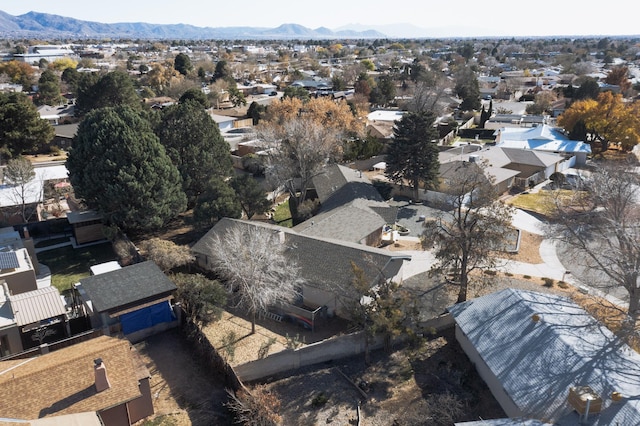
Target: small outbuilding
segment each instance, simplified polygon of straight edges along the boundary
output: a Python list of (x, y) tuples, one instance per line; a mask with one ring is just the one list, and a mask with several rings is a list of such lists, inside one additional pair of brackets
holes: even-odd
[(88, 210), (86, 211), (76, 211), (67, 213), (67, 219), (73, 230), (73, 237), (77, 245), (80, 245), (105, 239), (103, 222), (103, 218), (101, 214), (92, 210)]
[(121, 332), (131, 340), (135, 341), (147, 336), (167, 329), (177, 325), (177, 319), (172, 309), (171, 302), (176, 286), (153, 261), (146, 261), (81, 279), (75, 287), (91, 320), (92, 326), (110, 334)]

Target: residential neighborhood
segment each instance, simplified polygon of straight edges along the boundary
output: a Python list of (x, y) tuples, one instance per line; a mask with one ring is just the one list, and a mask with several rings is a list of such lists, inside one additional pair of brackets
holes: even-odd
[(640, 294), (638, 290), (638, 190), (640, 183), (640, 44), (637, 38), (595, 37), (578, 38), (266, 40), (74, 39), (45, 41), (5, 37), (0, 69), (0, 424), (42, 425), (320, 425), (640, 425)]

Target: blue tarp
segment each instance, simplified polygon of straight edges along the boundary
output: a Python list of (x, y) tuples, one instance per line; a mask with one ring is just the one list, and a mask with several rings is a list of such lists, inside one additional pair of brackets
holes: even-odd
[(121, 315), (120, 320), (122, 331), (125, 335), (144, 329), (148, 328), (163, 322), (170, 322), (176, 320), (168, 300), (160, 303), (135, 311)]

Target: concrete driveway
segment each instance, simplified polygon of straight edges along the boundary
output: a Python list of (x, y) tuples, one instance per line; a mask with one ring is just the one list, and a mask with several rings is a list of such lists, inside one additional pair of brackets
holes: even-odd
[(422, 235), (424, 218), (435, 217), (441, 212), (439, 210), (426, 206), (420, 203), (411, 203), (410, 201), (402, 199), (388, 201), (389, 205), (398, 207), (397, 223), (405, 227), (410, 231), (408, 236), (417, 238)]

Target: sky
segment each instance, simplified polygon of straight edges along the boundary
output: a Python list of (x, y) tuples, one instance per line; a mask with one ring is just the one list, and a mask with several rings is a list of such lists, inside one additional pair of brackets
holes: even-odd
[(104, 23), (129, 22), (143, 22), (153, 24), (189, 24), (201, 27), (225, 27), (244, 26), (274, 28), (284, 23), (295, 23), (310, 28), (326, 27), (334, 30), (349, 25), (359, 24), (358, 29), (381, 25), (402, 24), (407, 34), (412, 32), (411, 25), (423, 29), (425, 37), (524, 36), (639, 35), (638, 15), (640, 6), (627, 0), (612, 0), (602, 3), (585, 5), (571, 0), (558, 0), (554, 2), (531, 2), (507, 0), (457, 0), (453, 2), (438, 0), (405, 0), (398, 2), (375, 0), (324, 0), (320, 2), (302, 2), (298, 0), (282, 0), (275, 2), (256, 0), (230, 1), (182, 0), (178, 2), (166, 0), (118, 0), (98, 1), (76, 0), (1, 0), (0, 10), (14, 16), (33, 11)]

